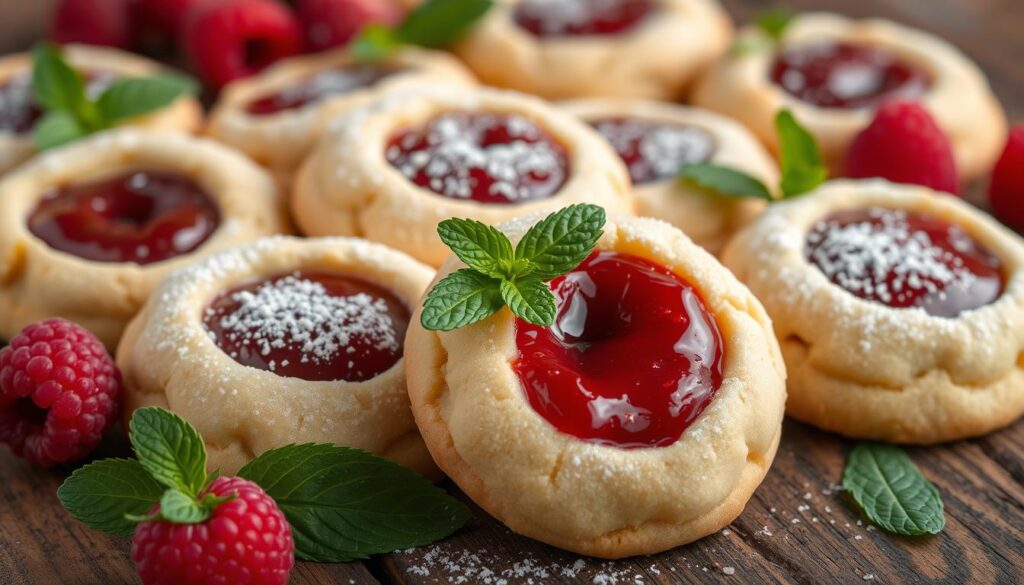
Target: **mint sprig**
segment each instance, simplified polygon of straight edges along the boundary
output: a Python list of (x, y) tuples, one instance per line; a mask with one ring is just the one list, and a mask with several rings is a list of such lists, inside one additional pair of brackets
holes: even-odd
[(786, 30), (793, 20), (796, 15), (794, 11), (783, 8), (778, 8), (774, 9), (770, 9), (760, 14), (756, 19), (755, 24), (760, 31), (772, 40), (777, 42), (783, 37)]
[[(816, 188), (828, 178), (829, 172), (824, 164), (817, 144), (813, 136), (799, 123), (788, 109), (783, 109), (776, 115), (775, 126), (779, 143), (779, 162), (781, 174), (779, 189), (783, 199), (798, 197)], [(752, 198), (774, 200), (770, 190), (757, 178), (732, 167), (710, 163), (686, 165), (680, 172), (680, 179), (706, 192), (726, 197)]]
[(849, 455), (843, 477), (843, 488), (848, 491), (862, 508), (870, 520), (886, 531), (903, 535), (938, 534), (946, 526), (942, 501), (937, 488), (925, 478), (903, 450), (893, 446), (875, 443), (861, 443), (856, 446)]
[(33, 131), (34, 143), (38, 149), (43, 150), (63, 145), (93, 133), (107, 129), (125, 121), (163, 108), (183, 96), (198, 94), (198, 85), (191, 79), (180, 75), (164, 74), (146, 78), (126, 78), (117, 80), (95, 99), (88, 98), (84, 77), (69, 64), (57, 47), (43, 43), (33, 49), (32, 87), (34, 100), (46, 112)]
[[(239, 476), (256, 482), (277, 502), (294, 530), (297, 557), (324, 562), (343, 562), (400, 549), (428, 544), (454, 532), (472, 516), (466, 507), (423, 478), (393, 462), (361, 451), (329, 445), (292, 445), (266, 452), (241, 469)], [(235, 494), (219, 497), (205, 491), (218, 474), (206, 472), (207, 453), (200, 434), (192, 425), (167, 410), (152, 407), (135, 410), (130, 425), (130, 438), (138, 460), (106, 460), (87, 465), (74, 472), (57, 491), (59, 499), (70, 515), (94, 529), (121, 536), (131, 536), (139, 522), (161, 521), (192, 525), (208, 520), (217, 507), (235, 498)]]
[(353, 41), (351, 46), (354, 55), (358, 58), (366, 60), (376, 60), (388, 57), (404, 45), (416, 45), (429, 48), (439, 48), (447, 46), (461, 38), (471, 26), (493, 6), (493, 0), (427, 0), (412, 10), (403, 21), (396, 26), (370, 25), (362, 29)]
[(366, 558), (371, 555), (428, 544), (451, 534), (472, 518), (469, 509), (416, 473), (387, 460), (350, 448), (319, 444), (305, 444), (284, 447), (266, 452), (239, 471), (239, 476), (256, 482), (274, 499), (292, 526), (298, 556), (307, 560), (327, 562), (344, 562)]
[(556, 302), (547, 282), (574, 269), (582, 263), (596, 246), (606, 220), (605, 209), (589, 204), (576, 204), (555, 212), (530, 228), (514, 249), (506, 236), (495, 228), (470, 219), (451, 219), (441, 222), (437, 230), (441, 238), (468, 267), (446, 276), (427, 295), (421, 314), (421, 324), (428, 330), (451, 331), (483, 320), (506, 306), (517, 316), (530, 323), (545, 326), (552, 325), (556, 316)]

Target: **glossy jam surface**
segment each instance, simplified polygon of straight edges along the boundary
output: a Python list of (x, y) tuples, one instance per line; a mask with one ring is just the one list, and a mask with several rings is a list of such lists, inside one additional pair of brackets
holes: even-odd
[(566, 149), (530, 119), (514, 114), (453, 112), (440, 115), (427, 122), (424, 127), (401, 130), (392, 137), (386, 151), (386, 160), (413, 183), (447, 198), (469, 200), (491, 204), (518, 204), (552, 196), (563, 186), (570, 172)]
[(512, 363), (534, 410), (561, 432), (586, 441), (624, 448), (664, 447), (674, 444), (711, 401), (722, 383), (723, 342), (719, 328), (696, 291), (684, 280), (665, 269), (635, 256), (598, 251), (572, 272), (551, 283), (560, 310), (553, 327), (541, 327), (517, 321), (518, 358)]
[(858, 297), (896, 308), (920, 307), (932, 316), (954, 317), (965, 311), (984, 306), (996, 300), (1002, 293), (1005, 283), (1001, 262), (959, 227), (930, 214), (872, 208), (833, 213), (814, 225), (806, 237), (806, 255), (832, 282)]
[(889, 98), (918, 98), (928, 90), (931, 80), (927, 73), (882, 48), (846, 43), (826, 42), (789, 46), (777, 55), (771, 70), (771, 79), (791, 95), (807, 103), (824, 108), (861, 108), (872, 107)]
[(323, 71), (310, 76), (274, 94), (263, 97), (250, 103), (247, 108), (247, 112), (254, 115), (270, 115), (284, 111), (298, 109), (318, 102), (327, 98), (352, 92), (372, 86), (384, 79), (401, 71), (401, 68), (364, 64), (360, 64)]
[(68, 185), (52, 189), (44, 195), (28, 219), (29, 230), (52, 248), (88, 260), (98, 262), (127, 262), (146, 264), (158, 262), (191, 252), (207, 240), (218, 227), (220, 220), (218, 207), (197, 183), (186, 177), (174, 173), (142, 170), (96, 182)]
[(659, 5), (653, 0), (524, 0), (515, 7), (514, 18), (519, 26), (534, 35), (540, 37), (559, 37), (613, 35), (626, 33), (657, 13)]
[(204, 326), (221, 349), (239, 364), (273, 372), (281, 376), (316, 381), (366, 381), (391, 368), (403, 356), (403, 343), (410, 315), (405, 305), (390, 292), (381, 287), (357, 278), (318, 272), (296, 272), (240, 286), (218, 295), (204, 313)]
[(607, 139), (628, 167), (632, 181), (636, 185), (669, 179), (677, 176), (685, 165), (707, 162), (716, 150), (715, 140), (705, 129), (694, 126), (634, 118), (608, 118), (591, 120), (590, 124)]
[[(27, 134), (33, 129), (36, 123), (42, 116), (43, 112), (35, 102), (32, 87), (32, 79), (30, 73), (25, 73), (13, 76), (0, 84), (0, 132), (19, 134)], [(117, 78), (113, 75), (105, 72), (91, 72), (86, 75), (86, 92), (90, 97), (95, 98), (105, 90)]]

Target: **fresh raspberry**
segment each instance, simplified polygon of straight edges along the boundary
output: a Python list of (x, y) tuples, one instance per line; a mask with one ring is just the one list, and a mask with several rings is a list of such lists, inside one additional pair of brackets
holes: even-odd
[(846, 155), (844, 175), (853, 178), (881, 177), (894, 182), (916, 184), (951, 193), (959, 193), (959, 183), (954, 155), (948, 138), (928, 111), (916, 102), (892, 101), (884, 104), (879, 108), (871, 124), (854, 139)]
[(186, 51), (201, 77), (217, 89), (234, 80), (249, 76), (280, 59), (300, 53), (302, 42), (298, 21), (287, 6), (274, 0), (219, 0), (201, 6), (191, 13), (186, 21), (183, 35)]
[(63, 0), (57, 8), (52, 22), (50, 34), (52, 40), (59, 43), (79, 43), (109, 46), (125, 49), (131, 48), (134, 41), (131, 13), (133, 0)]
[(215, 0), (136, 0), (133, 16), (142, 27), (161, 34), (165, 39), (179, 39), (189, 14), (200, 9)]
[(15, 453), (36, 464), (47, 467), (85, 457), (98, 445), (104, 434), (116, 420), (122, 386), (121, 375), (103, 345), (92, 333), (73, 323), (58, 318), (27, 326), (0, 353), (0, 442), (7, 443)]
[(235, 499), (216, 507), (208, 520), (200, 524), (178, 524), (162, 521), (142, 522), (134, 531), (131, 553), (143, 585), (218, 584), (284, 585), (294, 564), (294, 545), (290, 527), (276, 503), (255, 483), (236, 477), (222, 477), (213, 481), (199, 499), (209, 493), (219, 497), (237, 495)]
[(307, 51), (321, 51), (328, 48), (347, 44), (361, 28), (368, 24), (395, 24), (402, 18), (402, 12), (390, 0), (298, 0), (297, 13), (301, 24)]
[(1007, 144), (993, 171), (989, 192), (991, 205), (994, 214), (1005, 224), (1018, 230), (1024, 230), (1024, 123), (1012, 128)]

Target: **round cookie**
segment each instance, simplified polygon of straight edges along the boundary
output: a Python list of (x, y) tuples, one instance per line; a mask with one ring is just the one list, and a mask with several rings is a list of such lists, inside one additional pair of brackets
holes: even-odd
[[(39, 112), (34, 110), (31, 85), (32, 61), (30, 53), (21, 53), (0, 58), (0, 176), (36, 154), (31, 132)], [(117, 76), (134, 77), (149, 76), (163, 71), (164, 67), (143, 57), (111, 48), (83, 45), (67, 45), (63, 49), (67, 61), (80, 71), (103, 74), (87, 84), (90, 91), (103, 91)], [(163, 109), (129, 121), (126, 125), (147, 130), (192, 133), (201, 125), (203, 115), (201, 105), (194, 97), (183, 97)]]
[[(989, 172), (1004, 143), (1007, 123), (1001, 106), (993, 94), (982, 71), (957, 48), (932, 35), (885, 20), (852, 20), (835, 14), (807, 13), (794, 17), (776, 46), (753, 27), (744, 31), (737, 42), (754, 48), (734, 53), (722, 60), (697, 84), (692, 103), (726, 114), (745, 124), (774, 152), (779, 148), (772, 120), (780, 109), (787, 108), (815, 136), (827, 164), (841, 172), (844, 156), (853, 138), (871, 122), (876, 105), (885, 98), (917, 99), (927, 108), (950, 139), (960, 175), (968, 180)], [(846, 64), (839, 74), (825, 75), (821, 69), (834, 66), (830, 63)]]
[[(653, 219), (612, 216), (598, 245), (598, 253), (585, 263), (598, 274), (601, 262), (621, 261), (633, 278), (622, 290), (641, 290), (635, 304), (620, 305), (618, 311), (600, 299), (603, 283), (591, 290), (586, 274), (577, 274), (576, 300), (593, 297), (594, 314), (574, 302), (563, 302), (556, 323), (568, 340), (576, 334), (584, 345), (625, 344), (625, 355), (578, 354), (587, 365), (542, 366), (520, 344), (556, 334), (556, 328), (528, 328), (505, 309), (478, 323), (450, 332), (426, 331), (415, 316), (407, 338), (408, 382), (415, 419), (436, 462), (472, 499), (514, 531), (576, 553), (611, 558), (656, 553), (713, 534), (736, 518), (771, 465), (779, 441), (785, 398), (785, 368), (767, 316), (754, 296), (711, 256), (670, 225)], [(563, 427), (553, 410), (540, 411), (544, 396), (553, 401), (588, 395), (578, 388), (533, 383), (530, 371), (549, 378), (571, 369), (596, 393), (602, 379), (647, 375), (658, 369), (645, 366), (652, 355), (637, 354), (647, 335), (681, 326), (686, 330), (681, 337), (653, 348), (654, 353), (687, 354), (690, 373), (683, 373), (674, 392), (666, 397), (648, 384), (637, 382), (638, 393), (594, 398), (572, 407), (601, 415), (601, 426)], [(643, 286), (648, 279), (671, 290), (658, 301), (686, 302), (686, 312), (654, 315), (645, 312), (654, 302)], [(565, 326), (570, 314), (594, 316), (593, 324), (612, 323), (591, 340), (588, 332)], [(515, 243), (539, 217), (534, 216), (501, 227)], [(638, 407), (648, 394), (670, 402), (646, 413)], [(435, 281), (462, 267), (454, 257), (443, 265)], [(626, 332), (619, 328), (641, 320), (654, 329)], [(704, 362), (693, 358), (697, 348), (715, 348)], [(593, 281), (598, 283), (623, 272), (614, 267)], [(616, 371), (600, 373), (608, 361)], [(551, 284), (559, 295), (565, 282)]]
[[(117, 362), (125, 381), (125, 416), (144, 405), (169, 408), (197, 427), (207, 444), (210, 468), (231, 475), (263, 451), (295, 443), (331, 443), (362, 449), (389, 458), (434, 479), (440, 477), (414, 425), (406, 391), (400, 320), (409, 318), (409, 307), (418, 300), (433, 272), (402, 253), (358, 239), (298, 239), (275, 236), (219, 254), (170, 275), (159, 285), (139, 316), (131, 323), (118, 349)], [(342, 289), (333, 288), (332, 278), (343, 277)], [(273, 361), (283, 351), (293, 362)], [(386, 352), (388, 361), (381, 363), (379, 352)]]
[(234, 82), (225, 88), (212, 112), (206, 132), (214, 138), (240, 150), (268, 169), (286, 186), (331, 120), (349, 111), (376, 101), (391, 93), (414, 88), (450, 85), (468, 87), (477, 85), (472, 76), (456, 59), (445, 53), (414, 48), (404, 48), (383, 61), (359, 64), (345, 48), (283, 60), (254, 77)]
[(497, 3), (465, 40), (456, 45), (455, 51), (483, 82), (552, 99), (608, 96), (671, 100), (681, 98), (696, 76), (713, 63), (729, 46), (733, 33), (732, 22), (716, 0), (566, 0), (559, 2), (540, 0), (505, 0)]
[(638, 100), (592, 99), (564, 103), (564, 107), (590, 124), (609, 141), (627, 164), (634, 187), (638, 215), (664, 220), (679, 228), (696, 243), (716, 255), (733, 233), (754, 219), (767, 205), (765, 201), (715, 196), (704, 192), (679, 180), (679, 173), (686, 164), (709, 163), (728, 166), (742, 171), (758, 179), (766, 185), (777, 185), (779, 176), (776, 164), (760, 143), (747, 129), (730, 119), (709, 111), (678, 105)]
[(393, 95), (341, 118), (302, 167), (296, 181), (292, 203), (294, 216), (301, 231), (310, 236), (359, 236), (394, 247), (427, 264), (438, 267), (449, 254), (435, 231), (439, 222), (452, 217), (471, 218), (493, 225), (534, 211), (552, 211), (577, 202), (600, 204), (611, 212), (632, 213), (634, 206), (628, 175), (622, 162), (597, 133), (570, 115), (538, 99), (513, 92), (484, 89), (475, 91), (459, 90), (417, 91)]
[(928, 444), (981, 435), (1011, 423), (1024, 413), (1024, 375), (1019, 357), (1024, 346), (1024, 249), (1019, 238), (963, 201), (924, 188), (876, 181), (834, 181), (801, 198), (775, 205), (732, 241), (723, 254), (723, 262), (754, 291), (772, 318), (789, 372), (787, 412), (795, 418), (851, 437), (903, 443)]
[[(27, 324), (51, 317), (63, 317), (87, 327), (109, 347), (115, 347), (125, 326), (143, 304), (155, 285), (169, 272), (212, 253), (289, 229), (284, 203), (269, 175), (240, 154), (209, 140), (178, 134), (163, 134), (121, 129), (98, 134), (42, 155), (6, 176), (0, 184), (0, 315), (0, 337), (9, 339)], [(155, 192), (149, 185), (167, 184)]]

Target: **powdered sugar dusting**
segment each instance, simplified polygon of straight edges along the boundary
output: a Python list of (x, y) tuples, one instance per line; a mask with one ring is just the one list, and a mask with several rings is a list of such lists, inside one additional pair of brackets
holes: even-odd
[(708, 161), (716, 149), (714, 138), (705, 130), (693, 125), (682, 125), (635, 118), (595, 120), (591, 122), (594, 128), (606, 138), (627, 165), (633, 182), (638, 184), (677, 176), (683, 166)]

